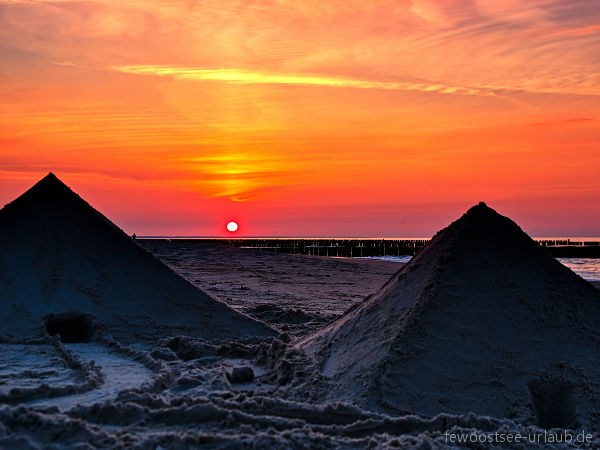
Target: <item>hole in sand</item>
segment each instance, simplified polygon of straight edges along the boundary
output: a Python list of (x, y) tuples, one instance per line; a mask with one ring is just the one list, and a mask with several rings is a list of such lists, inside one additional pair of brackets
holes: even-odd
[(573, 397), (573, 385), (569, 381), (562, 379), (556, 379), (541, 378), (532, 380), (527, 384), (532, 397), (537, 419), (537, 425), (545, 429), (558, 428), (571, 428), (576, 426), (576, 406)]
[(45, 322), (45, 326), (48, 333), (52, 336), (59, 334), (62, 342), (67, 343), (89, 342), (94, 333), (94, 329), (93, 316), (79, 312), (67, 312), (63, 313), (46, 315)]

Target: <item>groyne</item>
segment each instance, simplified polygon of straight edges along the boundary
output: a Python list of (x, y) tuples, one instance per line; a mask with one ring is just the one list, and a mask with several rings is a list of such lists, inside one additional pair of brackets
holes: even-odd
[[(428, 243), (430, 239), (363, 239), (281, 238), (273, 239), (253, 238), (223, 239), (229, 246), (287, 253), (322, 256), (345, 257), (393, 256), (409, 255), (413, 256)], [(596, 258), (600, 257), (600, 241), (581, 241), (568, 239), (562, 240), (558, 239), (537, 239), (538, 244), (542, 246), (552, 255), (556, 257), (581, 257)]]

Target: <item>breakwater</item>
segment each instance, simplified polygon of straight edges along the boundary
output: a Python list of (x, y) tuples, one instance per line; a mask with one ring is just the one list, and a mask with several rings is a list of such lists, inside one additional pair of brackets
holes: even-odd
[[(315, 238), (240, 238), (219, 240), (231, 246), (243, 248), (253, 248), (268, 251), (320, 256), (345, 257), (390, 256), (408, 255), (413, 256), (428, 243), (430, 239), (357, 239)], [(600, 241), (582, 241), (567, 239), (536, 239), (536, 241), (555, 257), (579, 257), (596, 258), (600, 257)]]
[(409, 255), (413, 256), (430, 241), (426, 239), (399, 239), (395, 240), (389, 239), (237, 239), (233, 240), (229, 239), (228, 243), (233, 246), (300, 254), (320, 256), (348, 257), (389, 256)]

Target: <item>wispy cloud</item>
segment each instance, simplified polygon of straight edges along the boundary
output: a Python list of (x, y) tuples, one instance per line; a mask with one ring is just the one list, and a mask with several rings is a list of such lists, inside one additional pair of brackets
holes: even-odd
[[(515, 83), (504, 85), (460, 86), (434, 82), (383, 81), (319, 75), (306, 75), (250, 71), (241, 69), (169, 66), (165, 65), (131, 65), (127, 66), (116, 66), (112, 68), (120, 72), (138, 75), (166, 77), (179, 80), (206, 81), (218, 81), (236, 84), (258, 84), (310, 86), (339, 88), (370, 89), (394, 91), (413, 91), (446, 94), (471, 95), (509, 97), (511, 92), (521, 91), (535, 93), (576, 94), (579, 90), (561, 86), (538, 86), (529, 82)], [(600, 93), (593, 90), (587, 90), (585, 95), (600, 95)]]
[(219, 81), (243, 84), (275, 84), (345, 88), (391, 90), (433, 92), (449, 94), (478, 95), (489, 94), (489, 90), (458, 86), (451, 86), (437, 83), (433, 84), (421, 83), (377, 81), (323, 76), (265, 73), (235, 69), (218, 69), (154, 65), (116, 66), (115, 70), (127, 73), (141, 75), (152, 75), (184, 80), (205, 81)]
[(589, 118), (585, 117), (587, 118), (569, 118), (561, 120), (549, 121), (540, 122), (536, 122), (529, 124), (532, 126), (550, 126), (560, 124), (577, 124), (589, 122), (594, 120), (593, 118)]

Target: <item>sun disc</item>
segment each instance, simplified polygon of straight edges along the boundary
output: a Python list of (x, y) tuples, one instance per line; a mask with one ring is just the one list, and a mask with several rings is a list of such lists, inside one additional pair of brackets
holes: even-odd
[(229, 232), (233, 232), (237, 231), (238, 227), (238, 225), (236, 222), (232, 221), (228, 223), (227, 223), (226, 227)]

